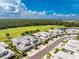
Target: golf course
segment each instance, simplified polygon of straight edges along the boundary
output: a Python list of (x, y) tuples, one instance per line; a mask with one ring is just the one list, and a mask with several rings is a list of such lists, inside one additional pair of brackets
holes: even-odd
[(48, 29), (55, 28), (62, 28), (66, 26), (53, 25), (43, 25), (41, 26), (30, 26), (22, 27), (12, 28), (4, 29), (0, 30), (0, 41), (2, 41), (6, 40), (6, 33), (9, 33), (12, 38), (19, 37), (21, 34), (22, 33), (26, 31), (36, 31), (34, 30), (47, 31)]

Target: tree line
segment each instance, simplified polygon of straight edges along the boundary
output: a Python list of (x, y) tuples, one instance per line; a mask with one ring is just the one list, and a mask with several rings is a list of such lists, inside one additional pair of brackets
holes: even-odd
[(62, 25), (68, 27), (79, 27), (79, 21), (76, 21), (70, 20), (74, 22), (71, 22), (67, 20), (68, 21), (60, 20), (54, 20), (50, 19), (52, 20), (48, 19), (0, 19), (0, 29), (12, 28), (19, 27), (29, 26), (33, 26), (46, 25)]

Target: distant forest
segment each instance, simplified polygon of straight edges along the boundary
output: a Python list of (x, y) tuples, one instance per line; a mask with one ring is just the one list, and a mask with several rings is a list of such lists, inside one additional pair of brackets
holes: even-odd
[(29, 19), (28, 20), (24, 19), (16, 19), (18, 20), (14, 19), (0, 19), (0, 29), (12, 28), (19, 27), (29, 26), (33, 26), (46, 25), (62, 25), (68, 27), (79, 27), (79, 21), (77, 20), (57, 20), (43, 19), (31, 19), (33, 20)]

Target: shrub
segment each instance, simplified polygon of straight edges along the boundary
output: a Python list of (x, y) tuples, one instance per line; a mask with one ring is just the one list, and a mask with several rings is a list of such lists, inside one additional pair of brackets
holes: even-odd
[(55, 53), (56, 53), (61, 50), (57, 48), (56, 48), (54, 52)]

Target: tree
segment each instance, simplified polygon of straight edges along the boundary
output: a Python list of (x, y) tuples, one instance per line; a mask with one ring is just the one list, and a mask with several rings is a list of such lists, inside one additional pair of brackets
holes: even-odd
[(60, 50), (65, 52), (67, 51), (63, 48)]
[(45, 44), (48, 44), (48, 41), (50, 40), (45, 40)]
[(47, 59), (51, 59), (51, 55), (52, 56), (49, 52), (47, 55)]
[(19, 49), (17, 49), (15, 45), (14, 46), (11, 40), (7, 40), (4, 42), (8, 44), (10, 49), (15, 52), (16, 57), (14, 58), (18, 59), (23, 56), (22, 55), (22, 54)]
[(35, 50), (39, 49), (36, 45), (34, 48)]
[(55, 29), (53, 27), (50, 29)]
[(27, 34), (23, 33), (22, 32), (21, 36), (25, 36)]
[(22, 53), (23, 57), (27, 56), (26, 52), (22, 51)]
[(25, 31), (25, 34), (29, 34), (29, 32), (27, 31)]
[(39, 32), (41, 30), (37, 29), (36, 32)]
[(79, 32), (77, 35), (77, 40), (79, 40)]
[(61, 50), (57, 48), (56, 48), (54, 52), (55, 53), (56, 53)]
[(6, 33), (6, 38), (8, 39), (12, 39), (12, 38), (9, 33)]

